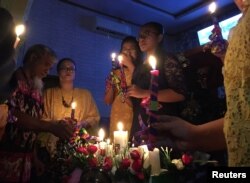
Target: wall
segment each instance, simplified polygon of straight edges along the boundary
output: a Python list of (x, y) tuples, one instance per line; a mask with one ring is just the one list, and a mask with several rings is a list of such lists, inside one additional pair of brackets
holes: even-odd
[[(120, 47), (121, 40), (89, 31), (84, 28), (82, 20), (87, 15), (94, 15), (94, 14), (85, 10), (63, 3), (58, 0), (35, 0), (32, 5), (28, 19), (26, 23), (27, 25), (27, 30), (25, 40), (19, 49), (19, 54), (18, 59), (19, 63), (28, 47), (34, 44), (39, 43), (47, 45), (55, 50), (59, 58), (65, 57), (69, 57), (76, 61), (77, 69), (75, 85), (78, 87), (89, 89), (92, 93), (98, 106), (101, 116), (108, 117), (109, 115), (110, 108), (103, 103), (105, 83), (105, 79), (111, 68), (111, 63), (110, 54), (114, 51), (118, 52)], [(51, 72), (52, 74), (56, 74), (54, 66)], [(136, 27), (133, 27), (133, 32), (137, 32)]]

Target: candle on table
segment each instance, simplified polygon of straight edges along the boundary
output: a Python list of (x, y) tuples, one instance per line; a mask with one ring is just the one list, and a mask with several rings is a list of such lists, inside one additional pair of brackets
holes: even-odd
[(112, 158), (113, 146), (111, 143), (110, 145), (110, 139), (107, 139), (107, 156), (111, 156)]
[(105, 131), (101, 128), (98, 133), (100, 141), (99, 146), (100, 149), (106, 149), (106, 142), (103, 141), (105, 136)]
[(20, 42), (20, 37), (19, 36), (24, 33), (25, 29), (25, 26), (22, 24), (18, 25), (15, 27), (16, 37), (17, 35), (16, 40), (14, 46), (15, 49), (17, 47), (19, 42)]
[[(149, 59), (149, 64), (151, 65), (152, 69), (150, 72), (151, 74), (150, 91), (150, 98), (149, 109), (148, 113), (150, 118), (149, 123), (150, 121), (150, 124), (155, 122), (157, 121), (156, 114), (157, 110), (158, 112), (158, 96), (157, 98), (158, 92), (158, 82), (159, 70), (156, 69), (156, 58), (154, 56), (150, 56)], [(155, 130), (152, 128), (150, 128), (150, 133), (151, 135), (155, 135), (157, 134)]]
[(72, 102), (71, 107), (71, 119), (75, 119), (75, 114), (76, 102)]
[(149, 151), (149, 159), (151, 167), (151, 176), (157, 176), (159, 175), (161, 171), (160, 162), (159, 150), (158, 148), (154, 148), (154, 150), (153, 151)]
[(118, 127), (118, 131), (114, 131), (114, 143), (116, 147), (118, 145), (122, 150), (122, 148), (126, 148), (128, 141), (128, 131), (123, 131), (123, 126), (122, 122), (118, 122), (117, 127)]

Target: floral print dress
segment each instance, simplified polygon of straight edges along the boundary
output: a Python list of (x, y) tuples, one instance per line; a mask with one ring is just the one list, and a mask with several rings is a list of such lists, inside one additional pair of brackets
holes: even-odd
[(16, 72), (14, 76), (17, 83), (17, 87), (10, 97), (8, 101), (9, 110), (9, 114), (7, 123), (3, 137), (0, 143), (0, 164), (1, 168), (0, 175), (0, 181), (7, 182), (30, 182), (31, 164), (33, 151), (36, 138), (36, 132), (32, 131), (22, 128), (19, 125), (17, 119), (13, 114), (14, 110), (23, 112), (33, 117), (40, 118), (43, 112), (43, 103), (42, 97), (40, 91), (34, 88), (32, 82), (30, 85), (24, 74), (23, 70), (20, 67)]

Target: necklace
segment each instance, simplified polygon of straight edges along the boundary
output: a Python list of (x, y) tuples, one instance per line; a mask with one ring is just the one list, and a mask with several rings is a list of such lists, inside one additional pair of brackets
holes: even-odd
[(64, 107), (69, 108), (70, 108), (74, 98), (73, 96), (74, 92), (74, 88), (73, 90), (72, 97), (71, 96), (71, 101), (68, 103), (66, 102), (63, 95), (62, 91), (61, 89), (62, 99), (62, 103)]

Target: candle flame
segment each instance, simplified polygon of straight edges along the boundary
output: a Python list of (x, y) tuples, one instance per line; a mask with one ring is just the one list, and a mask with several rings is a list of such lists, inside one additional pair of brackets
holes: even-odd
[(76, 107), (76, 102), (72, 102), (71, 107), (73, 109), (77, 108)]
[(116, 56), (116, 53), (112, 53), (111, 55), (112, 61), (114, 61)]
[(217, 7), (216, 3), (214, 2), (212, 2), (209, 6), (209, 10), (212, 15), (215, 11), (216, 11)]
[(119, 131), (122, 131), (123, 129), (123, 123), (122, 122), (118, 122), (117, 126)]
[(120, 54), (117, 58), (120, 64), (121, 64), (123, 60), (123, 56), (121, 55)]
[(15, 27), (15, 30), (17, 37), (24, 33), (25, 29), (25, 26), (22, 24), (18, 25)]
[(109, 146), (110, 142), (110, 139), (107, 139), (107, 143)]
[(105, 131), (101, 128), (98, 133), (100, 140), (100, 141), (104, 141), (103, 140), (105, 136)]
[(156, 69), (156, 58), (154, 56), (150, 55), (149, 58), (149, 63), (154, 71), (155, 67)]

